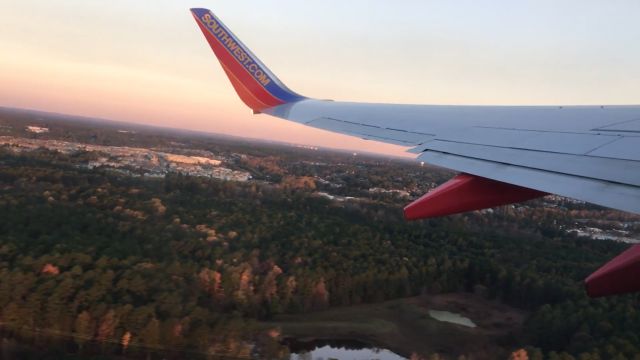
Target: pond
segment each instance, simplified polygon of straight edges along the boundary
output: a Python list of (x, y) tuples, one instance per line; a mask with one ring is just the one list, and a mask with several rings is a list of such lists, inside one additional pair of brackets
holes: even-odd
[(375, 347), (362, 342), (350, 340), (317, 340), (306, 342), (297, 341), (289, 338), (286, 342), (291, 351), (290, 360), (330, 360), (334, 359), (357, 360), (407, 360), (407, 359), (389, 350)]
[(429, 310), (429, 315), (433, 318), (439, 321), (452, 323), (455, 324), (473, 328), (478, 327), (470, 318), (464, 317), (459, 314), (454, 313), (446, 311)]
[[(390, 350), (378, 347), (362, 342), (354, 340), (312, 340), (306, 341), (289, 338), (284, 340), (284, 344), (288, 346), (291, 354), (290, 360), (331, 360), (335, 359), (358, 360), (406, 360), (406, 358), (397, 354)], [(472, 320), (459, 314), (447, 311), (429, 310), (429, 316), (437, 321), (446, 322), (467, 327), (473, 328), (478, 327)]]

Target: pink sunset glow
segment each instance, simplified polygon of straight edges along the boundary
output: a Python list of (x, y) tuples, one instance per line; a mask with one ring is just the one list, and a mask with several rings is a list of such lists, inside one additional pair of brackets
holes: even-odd
[[(311, 4), (286, 0), (258, 3), (246, 1), (197, 1), (187, 4), (176, 1), (112, 1), (107, 4), (77, 0), (25, 0), (1, 5), (0, 54), (0, 106), (16, 107), (296, 143), (408, 156), (405, 148), (333, 134), (262, 115), (254, 115), (241, 103), (188, 11), (190, 7), (210, 7), (258, 57), (292, 89), (306, 96), (339, 100), (405, 103), (475, 104), (567, 104), (636, 103), (635, 94), (640, 93), (640, 52), (626, 46), (639, 36), (632, 9), (606, 10), (596, 6), (558, 5), (554, 2), (507, 6), (512, 18), (499, 17), (496, 5), (465, 4), (471, 9), (462, 15), (455, 5), (418, 2), (352, 1)], [(568, 21), (565, 10), (580, 11), (580, 18)]]

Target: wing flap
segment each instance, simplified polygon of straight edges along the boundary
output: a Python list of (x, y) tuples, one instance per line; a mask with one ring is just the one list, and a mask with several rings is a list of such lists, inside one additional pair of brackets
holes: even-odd
[(615, 141), (599, 148), (589, 153), (592, 156), (597, 156), (615, 159), (624, 159), (636, 161), (640, 161), (640, 137), (623, 137)]
[(536, 132), (536, 135), (514, 147), (518, 148), (532, 150), (561, 153), (566, 154), (585, 154), (620, 138), (616, 136), (594, 134), (572, 133), (548, 132)]
[(418, 156), (419, 160), (435, 165), (463, 172), (536, 190), (560, 195), (604, 206), (631, 212), (640, 213), (640, 187), (566, 174), (548, 171), (510, 164), (461, 156), (435, 151), (427, 151)]
[(631, 121), (627, 121), (610, 125), (596, 129), (594, 130), (601, 131), (606, 131), (626, 133), (633, 134), (633, 133), (638, 134), (640, 133), (640, 120), (633, 120)]
[(615, 135), (605, 135), (594, 133), (576, 133), (497, 128), (489, 127), (473, 127), (458, 129), (455, 132), (440, 134), (435, 139), (446, 141), (510, 148), (580, 155), (585, 154), (607, 145), (621, 139), (621, 136)]
[(608, 159), (590, 156), (552, 153), (548, 152), (470, 144), (438, 140), (434, 140), (423, 145), (428, 150), (466, 157), (546, 171), (624, 184), (640, 187), (640, 162), (616, 159)]

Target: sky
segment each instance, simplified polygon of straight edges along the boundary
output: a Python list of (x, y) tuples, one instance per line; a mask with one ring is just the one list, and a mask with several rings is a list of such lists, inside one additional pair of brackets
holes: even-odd
[(544, 104), (640, 104), (640, 21), (640, 0), (544, 0), (496, 1), (456, 0), (333, 0), (311, 1), (287, 0), (111, 0), (0, 0), (0, 106), (16, 107), (304, 144), (401, 155), (405, 148), (330, 133), (262, 115), (254, 115), (240, 102), (188, 10), (192, 7), (210, 8), (289, 88), (308, 97), (339, 100), (394, 103), (523, 105)]

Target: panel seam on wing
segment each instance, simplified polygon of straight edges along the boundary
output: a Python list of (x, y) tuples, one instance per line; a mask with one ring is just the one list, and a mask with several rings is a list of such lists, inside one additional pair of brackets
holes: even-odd
[[(631, 187), (633, 188), (640, 189), (640, 186), (632, 184), (625, 183), (592, 177), (579, 175), (551, 170), (535, 167), (517, 164), (498, 161), (491, 160), (477, 157), (458, 154), (449, 152), (427, 149), (422, 153), (426, 152), (430, 152), (454, 156), (496, 164), (498, 164), (527, 169), (546, 172), (551, 174), (555, 174), (597, 181), (612, 184)], [(573, 155), (571, 154), (565, 154), (568, 155)]]

